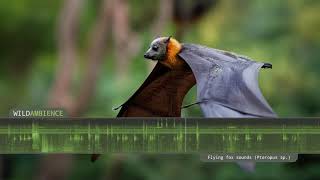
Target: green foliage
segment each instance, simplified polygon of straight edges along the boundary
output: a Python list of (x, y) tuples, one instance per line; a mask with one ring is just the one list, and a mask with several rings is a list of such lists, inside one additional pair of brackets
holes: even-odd
[[(320, 116), (319, 68), (320, 64), (320, 3), (316, 0), (293, 0), (289, 1), (269, 0), (225, 0), (220, 2), (217, 8), (213, 8), (204, 18), (187, 27), (183, 41), (201, 44), (242, 54), (261, 61), (270, 62), (274, 65), (272, 70), (262, 70), (260, 76), (260, 86), (266, 98), (277, 113), (282, 117)], [(10, 108), (15, 107), (41, 107), (47, 103), (48, 94), (53, 82), (58, 58), (56, 36), (57, 22), (63, 1), (15, 0), (0, 1), (0, 37), (1, 41), (0, 56), (0, 93), (1, 98), (0, 115), (7, 116)], [(292, 169), (283, 164), (258, 164), (257, 171), (253, 174), (245, 173), (234, 164), (204, 164), (199, 162), (197, 156), (185, 156), (165, 159), (154, 155), (146, 156), (131, 155), (125, 162), (121, 179), (236, 179), (290, 179), (311, 178), (315, 176), (319, 176), (318, 165), (311, 166), (305, 169)], [(129, 77), (120, 82), (116, 76), (115, 67), (116, 60), (113, 51), (113, 42), (108, 42), (108, 48), (100, 74), (95, 94), (84, 116), (114, 117), (117, 112), (111, 109), (122, 103), (137, 89), (148, 74), (147, 64), (142, 55), (153, 38), (149, 29), (157, 17), (159, 1), (134, 0), (129, 2), (130, 10), (130, 24), (141, 40), (142, 46), (137, 57), (129, 60), (130, 64)], [(103, 158), (93, 165), (87, 156), (76, 156), (76, 162), (69, 179), (86, 179), (102, 177), (112, 171), (113, 160), (109, 157)], [(84, 57), (87, 52), (88, 35), (95, 21), (100, 6), (99, 1), (87, 1), (81, 16), (80, 33), (78, 48), (80, 56)], [(37, 167), (38, 156), (14, 156), (14, 179), (25, 179), (25, 176), (31, 177)], [(80, 57), (74, 84), (76, 89), (86, 67)], [(183, 110), (184, 116), (197, 116), (202, 115), (197, 105)], [(196, 102), (196, 92), (194, 88), (187, 96), (183, 104)], [(166, 24), (165, 32), (171, 34), (176, 31), (172, 22)]]

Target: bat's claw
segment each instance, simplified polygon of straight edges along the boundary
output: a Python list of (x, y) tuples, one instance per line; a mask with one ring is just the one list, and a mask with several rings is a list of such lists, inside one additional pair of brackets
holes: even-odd
[(113, 107), (112, 110), (115, 111), (121, 108), (123, 105), (121, 105), (117, 107)]
[(265, 64), (261, 67), (264, 68), (268, 68), (272, 69), (272, 64), (268, 63), (263, 63)]

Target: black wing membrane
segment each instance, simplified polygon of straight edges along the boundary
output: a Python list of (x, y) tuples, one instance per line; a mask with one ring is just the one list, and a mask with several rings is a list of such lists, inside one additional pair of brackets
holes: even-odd
[(195, 78), (192, 72), (189, 68), (185, 70), (171, 70), (166, 67), (160, 63), (157, 63), (155, 67), (148, 77), (138, 90), (123, 104), (120, 111), (116, 117), (181, 117), (181, 106), (184, 98), (187, 92), (194, 86), (195, 82)]
[(205, 117), (276, 117), (276, 115), (263, 96), (260, 90), (258, 82), (259, 69), (264, 66), (264, 63), (253, 61), (246, 57), (228, 52), (192, 44), (184, 44), (179, 56), (186, 61), (193, 71), (197, 84), (197, 98)]

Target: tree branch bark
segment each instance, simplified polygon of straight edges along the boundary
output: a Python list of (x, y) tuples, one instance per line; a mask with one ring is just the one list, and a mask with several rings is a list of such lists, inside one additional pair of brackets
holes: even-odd
[(127, 0), (113, 0), (113, 34), (115, 45), (116, 67), (116, 76), (120, 81), (127, 77), (128, 77), (128, 73), (130, 62), (132, 58), (139, 50), (141, 46), (140, 40), (136, 34), (132, 32), (130, 27), (129, 12), (129, 5)]
[[(168, 21), (169, 23), (173, 16), (173, 0), (160, 0), (159, 3), (158, 17), (151, 28), (152, 35), (155, 37), (160, 36), (162, 36)], [(148, 69), (150, 73), (154, 67), (156, 63), (149, 61), (148, 64)]]
[(152, 27), (151, 31), (153, 35), (157, 36), (161, 35), (164, 31), (167, 23), (171, 21), (169, 20), (172, 20), (173, 14), (173, 0), (163, 0), (159, 1), (159, 9), (157, 18)]
[[(77, 39), (77, 32), (79, 24), (81, 10), (84, 2), (83, 0), (65, 0), (58, 24), (58, 40), (59, 60), (55, 80), (51, 92), (49, 96), (48, 107), (56, 107), (63, 108), (69, 113), (73, 105), (70, 93), (72, 82), (72, 77), (77, 57), (76, 47)], [(67, 179), (69, 173), (72, 165), (72, 155), (48, 155), (41, 158), (38, 174), (36, 174), (36, 179), (45, 180)]]
[(107, 43), (106, 42), (108, 31), (109, 30), (108, 26), (111, 22), (112, 0), (103, 0), (102, 4), (101, 9), (96, 22), (91, 33), (89, 43), (88, 58), (87, 56), (88, 61), (87, 66), (85, 73), (83, 82), (81, 84), (79, 95), (77, 99), (75, 104), (71, 110), (71, 116), (75, 116), (83, 112), (89, 103), (91, 98), (94, 93), (99, 73), (101, 69), (102, 62), (105, 52)]
[(70, 90), (72, 82), (71, 82), (77, 56), (76, 48), (77, 38), (77, 32), (79, 24), (79, 19), (82, 7), (84, 0), (66, 0), (63, 6), (60, 17), (59, 21), (58, 30), (58, 44), (59, 60), (55, 80), (50, 94), (48, 103), (49, 107), (63, 107), (67, 111), (71, 109), (72, 105), (72, 100), (70, 96)]

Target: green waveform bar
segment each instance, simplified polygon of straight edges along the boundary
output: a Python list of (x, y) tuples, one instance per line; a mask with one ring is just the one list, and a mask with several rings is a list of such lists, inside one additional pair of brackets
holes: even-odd
[(58, 119), (40, 118), (36, 119), (8, 118), (2, 118), (0, 121), (0, 154), (35, 153), (79, 153), (83, 154), (90, 153), (123, 152), (166, 153), (196, 153), (200, 152), (239, 153), (252, 153), (257, 152), (274, 153), (278, 152), (285, 153), (308, 153), (315, 154), (320, 153), (320, 119), (315, 118), (277, 119), (239, 119), (169, 118), (116, 118), (110, 119), (68, 118)]

